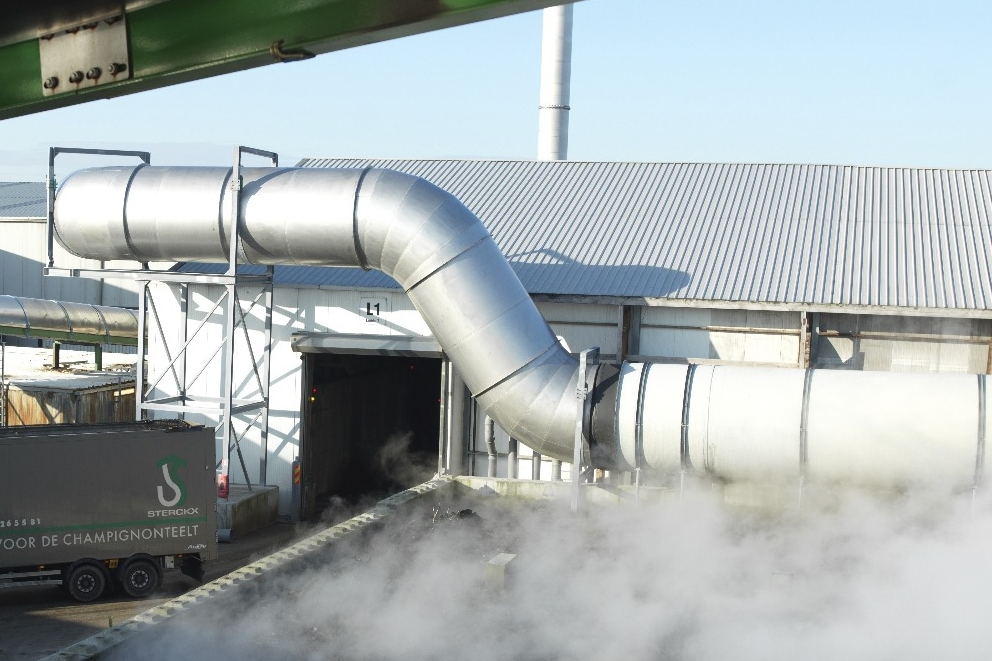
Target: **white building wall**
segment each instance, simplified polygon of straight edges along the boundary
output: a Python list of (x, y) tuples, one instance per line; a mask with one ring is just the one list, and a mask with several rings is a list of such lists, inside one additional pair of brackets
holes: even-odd
[[(3, 238), (0, 244), (0, 293), (8, 295), (120, 307), (137, 308), (138, 283), (132, 278), (98, 280), (86, 278), (45, 277), (42, 272), (48, 261), (47, 238), (47, 222), (34, 220), (0, 221), (0, 232)], [(55, 265), (59, 267), (94, 269), (139, 269), (141, 265), (134, 262), (102, 262), (80, 258), (68, 253), (56, 242), (54, 249)], [(155, 264), (153, 268), (167, 268), (171, 264)]]
[(643, 307), (641, 314), (639, 349), (638, 354), (643, 357), (693, 360), (697, 362), (713, 361), (781, 366), (798, 366), (800, 358), (801, 320), (799, 312), (782, 312), (664, 307)]
[(989, 370), (992, 345), (992, 321), (980, 319), (929, 318), (904, 316), (821, 314), (818, 319), (821, 336), (817, 353), (816, 367), (877, 371), (964, 373), (985, 373)]
[(563, 339), (570, 351), (575, 354), (587, 349), (598, 346), (602, 357), (612, 359), (617, 355), (619, 335), (618, 329), (619, 317), (619, 306), (613, 305), (539, 302), (537, 307), (556, 335)]
[[(299, 454), (300, 408), (302, 382), (301, 355), (292, 350), (291, 339), (294, 332), (316, 332), (385, 335), (430, 336), (429, 329), (405, 294), (392, 290), (360, 290), (275, 287), (273, 302), (271, 362), (266, 484), (280, 487), (280, 514), (290, 513), (292, 464)], [(221, 352), (215, 352), (223, 336), (225, 305), (214, 307), (225, 289), (221, 286), (195, 285), (190, 287), (187, 333), (190, 339), (186, 370), (190, 379), (203, 369), (203, 374), (187, 387), (191, 395), (221, 397)], [(174, 357), (180, 347), (183, 327), (180, 303), (180, 287), (173, 285), (155, 285), (153, 296), (168, 343), (168, 353)], [(149, 383), (159, 382), (150, 397), (160, 398), (178, 395), (176, 381), (170, 374), (162, 375), (169, 363), (165, 343), (154, 328), (149, 328)], [(235, 335), (234, 397), (238, 399), (256, 400), (259, 392), (243, 330), (238, 328)], [(239, 287), (239, 297), (246, 316), (249, 337), (256, 363), (260, 370), (264, 338), (264, 308), (261, 301), (248, 313), (249, 305), (259, 291), (257, 287)], [(243, 436), (241, 448), (249, 478), (253, 484), (261, 483), (260, 462), (263, 455), (260, 428), (256, 424)], [(242, 483), (244, 477), (237, 453), (232, 451), (228, 470), (233, 482)], [(364, 299), (372, 299), (379, 303), (379, 321), (366, 322)], [(187, 416), (188, 421), (217, 426), (219, 418), (216, 414)], [(255, 414), (235, 415), (235, 428), (239, 434), (247, 428)], [(217, 458), (223, 458), (224, 449), (218, 432)], [(163, 411), (155, 417), (171, 417)]]

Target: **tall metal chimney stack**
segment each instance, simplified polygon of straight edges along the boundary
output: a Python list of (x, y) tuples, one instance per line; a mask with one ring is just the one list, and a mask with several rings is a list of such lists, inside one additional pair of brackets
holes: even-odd
[(571, 3), (548, 8), (543, 11), (542, 53), (538, 143), (538, 160), (562, 160), (567, 159), (569, 98), (570, 91), (571, 53), (573, 10)]

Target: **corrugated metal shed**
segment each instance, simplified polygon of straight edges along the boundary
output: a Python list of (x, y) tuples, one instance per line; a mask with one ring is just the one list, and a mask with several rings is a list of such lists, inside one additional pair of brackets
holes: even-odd
[(46, 219), (47, 215), (45, 184), (40, 182), (0, 182), (0, 221), (14, 219)]

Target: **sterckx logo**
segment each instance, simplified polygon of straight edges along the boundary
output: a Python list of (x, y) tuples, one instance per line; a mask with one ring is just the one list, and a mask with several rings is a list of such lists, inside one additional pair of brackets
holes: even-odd
[(162, 485), (157, 486), (157, 494), (160, 504), (164, 507), (171, 507), (184, 504), (186, 497), (186, 486), (177, 474), (178, 467), (186, 465), (186, 460), (180, 457), (174, 455), (170, 455), (158, 461), (157, 465), (161, 467), (163, 477), (168, 488), (173, 492), (171, 498), (167, 500), (165, 496), (165, 492)]

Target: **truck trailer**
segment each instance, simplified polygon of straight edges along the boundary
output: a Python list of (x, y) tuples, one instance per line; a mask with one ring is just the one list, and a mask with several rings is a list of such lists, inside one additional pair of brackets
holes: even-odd
[(149, 596), (160, 585), (164, 570), (176, 568), (199, 581), (203, 578), (203, 562), (217, 557), (215, 445), (213, 429), (177, 421), (147, 421), (121, 424), (23, 426), (0, 429), (0, 585), (61, 583), (72, 597), (83, 602), (95, 601), (113, 584), (135, 599)]

